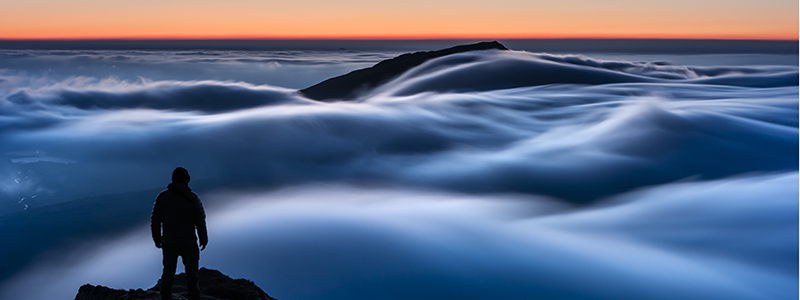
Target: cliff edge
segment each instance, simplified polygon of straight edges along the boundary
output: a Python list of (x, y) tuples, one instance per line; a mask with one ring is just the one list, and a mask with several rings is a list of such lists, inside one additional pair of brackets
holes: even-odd
[[(233, 279), (216, 270), (201, 268), (198, 272), (199, 285), (201, 294), (200, 300), (277, 300), (271, 297), (251, 281), (244, 279)], [(103, 286), (86, 284), (80, 287), (74, 300), (160, 300), (160, 279), (155, 286), (146, 290), (141, 289), (131, 290), (126, 290), (114, 289)], [(183, 300), (188, 299), (186, 285), (185, 272), (175, 276), (175, 282), (173, 288), (173, 300)]]

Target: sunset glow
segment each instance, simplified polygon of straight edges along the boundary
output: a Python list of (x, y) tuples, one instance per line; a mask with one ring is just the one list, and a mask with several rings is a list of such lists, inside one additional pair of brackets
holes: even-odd
[(353, 0), (337, 1), (305, 0), (286, 2), (240, 0), (222, 2), (173, 0), (128, 2), (85, 0), (76, 1), (33, 0), (4, 3), (0, 18), (0, 39), (189, 38), (675, 38), (720, 39), (773, 39), (796, 40), (798, 36), (798, 2), (785, 0), (751, 1), (720, 1), (714, 0), (661, 2), (620, 0), (608, 1), (569, 0), (556, 2), (538, 1), (500, 0), (489, 3), (483, 1), (421, 0), (397, 1), (369, 1)]

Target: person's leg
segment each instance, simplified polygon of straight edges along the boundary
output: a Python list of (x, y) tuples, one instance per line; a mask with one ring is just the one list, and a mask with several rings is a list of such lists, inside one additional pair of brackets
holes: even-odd
[(199, 300), (199, 293), (198, 278), (197, 274), (199, 265), (199, 249), (196, 243), (192, 243), (186, 245), (182, 254), (185, 270), (187, 283), (188, 295), (189, 300)]
[(161, 291), (160, 291), (162, 300), (171, 300), (172, 288), (174, 280), (175, 271), (177, 266), (178, 252), (176, 248), (166, 245), (162, 245), (163, 257), (163, 272), (161, 278)]

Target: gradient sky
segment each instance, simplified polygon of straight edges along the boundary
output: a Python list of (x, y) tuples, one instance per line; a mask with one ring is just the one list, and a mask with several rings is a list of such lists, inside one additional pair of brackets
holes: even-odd
[(0, 0), (0, 39), (97, 38), (488, 38), (677, 38), (798, 39), (798, 0), (616, 0), (604, 1), (582, 0), (538, 1), (526, 0), (340, 0), (336, 1), (310, 0), (277, 1), (247, 0), (214, 1), (206, 0), (146, 0), (134, 1), (100, 0)]

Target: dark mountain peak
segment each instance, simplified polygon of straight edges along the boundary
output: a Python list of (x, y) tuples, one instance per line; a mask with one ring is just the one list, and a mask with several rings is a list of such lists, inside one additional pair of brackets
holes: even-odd
[(439, 57), (457, 53), (472, 51), (497, 49), (495, 50), (510, 50), (497, 41), (490, 42), (481, 42), (473, 44), (464, 45), (460, 45), (440, 50), (430, 51), (423, 51), (403, 54), (394, 58), (382, 61), (371, 68), (392, 66), (399, 65), (408, 65), (415, 64), (411, 67), (421, 64), (428, 60)]
[[(201, 295), (201, 299), (206, 300), (275, 300), (257, 286), (251, 281), (244, 279), (233, 279), (216, 270), (201, 268), (198, 272), (198, 276)], [(147, 290), (140, 289), (134, 290), (126, 290), (114, 289), (103, 286), (96, 286), (88, 284), (81, 286), (74, 300), (160, 300), (160, 279), (155, 286)], [(188, 299), (186, 285), (185, 272), (175, 276), (175, 280), (173, 288), (173, 299)]]
[(486, 50), (510, 50), (496, 41), (490, 42), (481, 42), (473, 44), (456, 46), (442, 50), (417, 52), (403, 54), (394, 58), (382, 61), (372, 67), (353, 71), (347, 74), (329, 79), (299, 91), (305, 96), (311, 99), (323, 101), (353, 99), (361, 93), (372, 89), (429, 60), (447, 55), (471, 51)]

